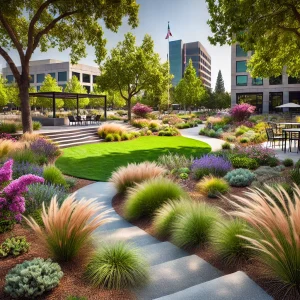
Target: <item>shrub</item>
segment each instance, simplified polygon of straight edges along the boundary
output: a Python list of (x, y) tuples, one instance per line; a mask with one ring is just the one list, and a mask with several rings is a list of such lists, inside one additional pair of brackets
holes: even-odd
[(121, 140), (131, 140), (133, 138), (131, 134), (127, 133), (123, 133), (121, 136)]
[(240, 168), (241, 169), (236, 169), (229, 172), (228, 172), (224, 178), (228, 181), (231, 186), (238, 187), (242, 187), (249, 186), (255, 178), (255, 174), (250, 171), (249, 170)]
[(142, 104), (138, 102), (137, 104), (133, 106), (132, 110), (135, 115), (143, 118), (146, 117), (147, 114), (152, 112), (152, 108), (146, 105)]
[(151, 121), (149, 124), (148, 128), (153, 132), (158, 132), (160, 128), (160, 124), (154, 121)]
[(226, 140), (229, 142), (235, 142), (236, 141), (236, 137), (234, 136), (230, 136), (232, 135), (228, 136), (227, 135)]
[(26, 238), (21, 236), (16, 237), (8, 238), (0, 245), (0, 258), (3, 257), (5, 257), (9, 255), (17, 256), (24, 253), (28, 252), (30, 245), (26, 240)]
[(60, 151), (57, 145), (54, 144), (48, 140), (47, 140), (43, 138), (38, 138), (40, 139), (37, 139), (31, 143), (30, 148), (35, 155), (47, 156), (46, 157), (51, 160), (60, 154)]
[(26, 197), (28, 199), (26, 205), (26, 209), (29, 213), (34, 211), (42, 207), (42, 203), (44, 202), (46, 207), (48, 207), (50, 203), (52, 198), (55, 196), (59, 205), (61, 205), (64, 200), (66, 199), (67, 195), (65, 188), (63, 186), (59, 186), (51, 184), (33, 184), (28, 187), (28, 191)]
[(113, 135), (113, 140), (116, 141), (121, 141), (121, 136), (118, 134), (116, 133), (111, 135)]
[(159, 165), (161, 165), (165, 167), (169, 170), (177, 169), (182, 168), (190, 168), (192, 164), (194, 159), (193, 157), (189, 157), (189, 158), (184, 155), (182, 155), (175, 153), (170, 153), (165, 155), (159, 156), (159, 158), (157, 160)]
[(251, 251), (249, 248), (249, 242), (239, 236), (249, 236), (249, 229), (246, 222), (239, 219), (231, 219), (231, 220), (220, 222), (215, 228), (213, 236), (213, 245), (216, 251), (223, 261), (227, 264), (238, 263), (242, 260), (247, 259), (251, 253)]
[(298, 167), (293, 168), (290, 172), (290, 176), (292, 180), (295, 184), (300, 185), (300, 168)]
[(12, 134), (5, 133), (1, 133), (0, 135), (0, 139), (3, 140), (12, 140), (10, 141), (15, 142), (18, 140), (11, 135)]
[(256, 108), (253, 106), (247, 103), (242, 103), (244, 104), (239, 104), (234, 106), (230, 111), (231, 116), (233, 119), (233, 120), (237, 122), (242, 121), (249, 118), (254, 112)]
[(288, 158), (286, 159), (284, 159), (283, 162), (282, 162), (285, 167), (290, 167), (294, 165), (294, 163), (292, 159)]
[(254, 173), (256, 176), (256, 180), (261, 182), (265, 182), (269, 180), (274, 179), (281, 177), (281, 171), (276, 168), (274, 168), (267, 166), (262, 166), (255, 170)]
[(214, 129), (210, 129), (207, 133), (208, 136), (213, 138), (217, 137), (216, 131)]
[(218, 212), (215, 208), (210, 206), (205, 203), (199, 203), (196, 208), (183, 214), (178, 216), (173, 224), (173, 228), (171, 237), (173, 242), (180, 247), (189, 248), (193, 247), (197, 247), (209, 241), (211, 237), (215, 223), (219, 216)]
[[(199, 172), (195, 173), (199, 170), (204, 175), (211, 174), (217, 176), (224, 176), (228, 171), (232, 169), (232, 166), (230, 162), (222, 157), (217, 156), (209, 154), (203, 156), (199, 159), (194, 160), (193, 164), (192, 164), (191, 168), (194, 173), (194, 174), (198, 174), (199, 176)], [(200, 178), (202, 177), (198, 177), (198, 179)]]
[(218, 195), (227, 193), (229, 190), (229, 186), (227, 182), (224, 179), (211, 176), (205, 176), (196, 186), (199, 191), (200, 192), (206, 196), (213, 198), (217, 197)]
[(25, 149), (27, 148), (20, 150), (15, 150), (9, 154), (9, 157), (12, 158), (15, 162), (19, 163), (23, 163), (28, 162), (26, 163), (34, 164), (37, 162), (37, 158), (34, 153), (33, 153), (31, 149)]
[(245, 126), (241, 126), (237, 128), (236, 128), (235, 132), (235, 136), (237, 137), (242, 135), (246, 133), (246, 132), (250, 130), (251, 129)]
[(250, 247), (254, 249), (254, 253), (265, 267), (265, 273), (283, 283), (286, 290), (286, 295), (294, 290), (300, 296), (299, 290), (300, 282), (299, 269), (300, 271), (300, 244), (299, 240), (300, 230), (299, 222), (300, 200), (300, 191), (299, 187), (295, 185), (293, 189), (294, 191), (294, 202), (287, 194), (282, 187), (273, 188), (269, 187), (270, 192), (274, 197), (268, 196), (260, 190), (251, 190), (245, 193), (243, 197), (234, 196), (230, 202), (236, 210), (231, 214), (243, 219), (253, 228), (255, 235), (255, 239), (242, 235), (243, 238), (250, 243)]
[(180, 179), (184, 180), (188, 179), (189, 176), (188, 173), (180, 173), (179, 175)]
[(131, 121), (131, 125), (137, 128), (145, 128), (149, 126), (150, 125), (150, 121), (147, 119), (134, 119)]
[(170, 116), (165, 116), (162, 118), (162, 122), (163, 124), (176, 125), (178, 123), (182, 123), (182, 119), (176, 115), (168, 115)]
[(121, 135), (124, 133), (126, 133), (126, 129), (122, 126), (118, 124), (111, 123), (107, 123), (102, 125), (98, 128), (98, 133), (99, 137), (105, 139), (108, 134), (117, 134)]
[(149, 270), (147, 264), (137, 248), (133, 248), (119, 241), (118, 243), (101, 247), (93, 256), (87, 266), (85, 274), (87, 279), (96, 287), (104, 287), (110, 289), (121, 289), (134, 287), (142, 285), (148, 281), (149, 275)]
[(33, 121), (32, 123), (33, 127), (33, 130), (40, 130), (42, 126), (42, 124), (41, 123), (37, 121)]
[(186, 167), (183, 167), (179, 168), (177, 172), (180, 174), (181, 173), (185, 173), (189, 174), (190, 173), (190, 169)]
[(62, 278), (63, 274), (59, 265), (53, 262), (49, 259), (45, 260), (41, 258), (35, 258), (35, 259), (18, 264), (12, 269), (8, 273), (5, 278), (5, 286), (4, 291), (14, 298), (29, 298), (31, 299), (41, 295), (46, 292), (51, 290), (58, 285), (61, 278)]
[(0, 124), (0, 133), (7, 133), (11, 134), (12, 133), (16, 133), (18, 129), (17, 124), (15, 123), (9, 123), (3, 122), (1, 123)]
[(109, 182), (112, 182), (118, 192), (123, 192), (129, 187), (133, 187), (136, 183), (140, 183), (146, 180), (160, 176), (162, 176), (167, 170), (153, 162), (142, 162), (144, 163), (137, 164), (133, 163), (126, 166), (119, 167), (112, 175)]
[(130, 220), (139, 218), (143, 216), (150, 216), (160, 207), (168, 200), (178, 199), (186, 195), (182, 188), (175, 183), (170, 180), (166, 178), (154, 178), (137, 185), (129, 190), (125, 203), (124, 210), (126, 218)]
[(222, 144), (222, 149), (225, 150), (230, 150), (231, 148), (231, 147), (230, 143), (226, 142)]
[(32, 164), (27, 162), (23, 162), (19, 163), (20, 162), (14, 162), (13, 167), (13, 179), (17, 179), (19, 177), (23, 175), (31, 174), (39, 176), (42, 176), (43, 172), (43, 167), (40, 166), (36, 164)]
[(102, 208), (96, 201), (96, 199), (84, 200), (86, 199), (75, 200), (75, 194), (67, 197), (60, 208), (55, 196), (53, 197), (49, 205), (48, 209), (43, 202), (43, 209), (42, 218), (45, 228), (41, 228), (32, 217), (26, 218), (25, 219), (27, 223), (34, 231), (40, 239), (46, 246), (55, 259), (59, 261), (69, 261), (73, 259), (78, 255), (80, 250), (89, 242), (92, 232), (108, 220), (104, 217), (105, 213), (99, 213)]
[(243, 157), (235, 156), (229, 160), (231, 161), (231, 162), (234, 168), (244, 168), (252, 170), (258, 168), (259, 166), (258, 162), (254, 159), (253, 158)]
[(243, 137), (240, 139), (240, 143), (244, 144), (245, 143), (249, 143), (250, 141), (248, 138), (244, 137)]
[(176, 136), (180, 135), (180, 134), (179, 130), (173, 127), (167, 127), (166, 129), (162, 130), (161, 129), (158, 133), (159, 136)]
[(181, 198), (180, 200), (176, 201), (169, 201), (162, 205), (155, 213), (153, 221), (153, 226), (155, 231), (157, 235), (161, 237), (165, 237), (169, 235), (170, 234), (173, 227), (173, 225), (176, 219), (179, 215), (183, 215), (188, 211), (192, 210), (194, 207), (192, 200), (188, 198)]
[(107, 134), (105, 138), (105, 141), (108, 142), (113, 142), (114, 140), (114, 135), (112, 134)]
[(45, 167), (43, 171), (43, 178), (45, 179), (46, 183), (50, 183), (51, 184), (65, 186), (67, 185), (66, 180), (64, 176), (60, 170), (54, 165), (49, 165)]

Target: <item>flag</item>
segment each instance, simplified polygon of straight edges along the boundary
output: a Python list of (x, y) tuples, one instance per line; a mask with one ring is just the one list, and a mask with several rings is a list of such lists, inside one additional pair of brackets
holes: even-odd
[(170, 36), (172, 36), (172, 34), (170, 30), (169, 21), (168, 24), (168, 31), (165, 39), (169, 39)]

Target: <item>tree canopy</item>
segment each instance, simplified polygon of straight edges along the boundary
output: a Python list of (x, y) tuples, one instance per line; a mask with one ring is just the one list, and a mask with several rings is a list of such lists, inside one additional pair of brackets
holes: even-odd
[(224, 82), (222, 75), (221, 70), (219, 70), (216, 82), (215, 89), (215, 93), (225, 93), (225, 89)]
[[(77, 76), (71, 76), (73, 77), (69, 80), (68, 81), (64, 90), (66, 92), (75, 93), (86, 94), (87, 92), (86, 88), (81, 85), (79, 79), (78, 80)], [(77, 106), (77, 99), (69, 99), (64, 102), (64, 107), (70, 109), (75, 109)], [(89, 99), (87, 98), (80, 98), (79, 101), (79, 108), (83, 108), (87, 106), (89, 103)]]
[[(87, 45), (94, 47), (96, 51), (96, 60), (99, 64), (105, 57), (106, 53), (105, 46), (106, 42), (99, 20), (103, 20), (102, 24), (116, 33), (122, 22), (123, 17), (127, 17), (128, 23), (133, 28), (138, 25), (138, 14), (139, 6), (135, 0), (111, 0), (107, 1), (99, 0), (90, 1), (82, 0), (13, 0), (9, 1), (5, 0), (0, 0), (0, 54), (6, 61), (10, 67), (20, 91), (23, 131), (32, 131), (31, 115), (28, 91), (30, 78), (29, 65), (30, 60), (34, 51), (38, 48), (44, 53), (50, 48), (55, 48), (62, 51), (70, 48), (70, 53), (71, 63), (75, 64), (83, 57), (87, 56), (86, 49)], [(10, 54), (10, 49), (15, 49), (19, 55), (18, 59), (21, 63), (21, 70), (18, 70), (16, 63)]]
[[(62, 87), (58, 86), (56, 79), (54, 78), (49, 74), (48, 73), (45, 77), (44, 81), (41, 86), (39, 92), (62, 92)], [(38, 97), (36, 103), (37, 106), (45, 108), (52, 109), (53, 105), (53, 99), (51, 98), (46, 98)], [(56, 108), (60, 108), (64, 106), (64, 101), (61, 99), (56, 98)]]
[(1, 76), (0, 77), (0, 106), (5, 106), (7, 104), (8, 100), (8, 95), (7, 91), (8, 93), (6, 82), (7, 84), (7, 80)]
[(255, 51), (247, 65), (253, 77), (264, 77), (279, 76), (282, 72), (285, 65), (287, 74), (296, 77), (300, 76), (300, 1), (292, 0), (279, 1), (267, 0), (243, 0), (239, 1), (223, 0), (206, 0), (211, 18), (208, 23), (214, 36), (209, 37), (210, 42), (215, 45), (218, 43), (222, 45), (238, 42), (245, 51)]
[(183, 78), (179, 82), (175, 88), (175, 98), (177, 103), (182, 105), (185, 109), (187, 108), (191, 109), (192, 106), (199, 106), (204, 98), (206, 91), (201, 79), (197, 75), (195, 68), (194, 69), (192, 61), (190, 58), (188, 65), (185, 70)]
[(128, 118), (131, 119), (131, 99), (141, 91), (153, 91), (158, 94), (163, 92), (163, 89), (167, 89), (171, 76), (168, 76), (168, 68), (167, 64), (161, 64), (160, 59), (158, 54), (154, 52), (154, 43), (152, 39), (149, 35), (145, 35), (142, 44), (139, 46), (136, 45), (136, 37), (131, 33), (126, 33), (124, 41), (118, 43), (116, 47), (112, 49), (110, 55), (106, 60), (101, 68), (101, 74), (98, 78), (98, 84), (102, 90), (109, 90), (118, 91), (123, 99), (125, 100), (128, 107)]

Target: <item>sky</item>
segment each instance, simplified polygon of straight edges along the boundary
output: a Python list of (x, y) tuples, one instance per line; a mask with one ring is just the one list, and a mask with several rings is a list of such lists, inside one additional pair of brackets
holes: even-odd
[[(124, 38), (124, 34), (130, 31), (136, 36), (137, 44), (141, 43), (145, 34), (149, 34), (153, 38), (155, 46), (155, 51), (159, 53), (162, 61), (167, 61), (168, 43), (166, 39), (168, 21), (170, 21), (170, 26), (173, 37), (169, 40), (177, 40), (181, 39), (185, 43), (197, 41), (201, 42), (211, 56), (212, 64), (212, 89), (215, 85), (218, 72), (221, 69), (225, 85), (226, 90), (230, 92), (231, 86), (231, 57), (230, 46), (214, 46), (209, 43), (208, 38), (212, 34), (207, 23), (209, 16), (208, 10), (204, 0), (136, 0), (140, 4), (139, 19), (139, 27), (133, 30), (127, 25), (126, 18), (116, 34), (105, 28), (104, 27), (105, 36), (107, 40), (106, 47), (108, 51)], [(52, 58), (65, 61), (69, 61), (69, 51), (60, 52), (55, 49), (49, 49), (46, 53), (42, 53), (36, 49), (31, 60), (48, 59)], [(96, 66), (94, 51), (93, 47), (88, 47), (88, 56), (80, 60), (80, 63)], [(17, 61), (18, 54), (11, 51), (12, 58)], [(1, 62), (3, 67), (6, 65), (3, 59)]]

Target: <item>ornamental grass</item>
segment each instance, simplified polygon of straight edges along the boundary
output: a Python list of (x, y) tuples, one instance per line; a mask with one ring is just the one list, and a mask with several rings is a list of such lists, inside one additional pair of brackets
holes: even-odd
[(153, 162), (142, 162), (144, 163), (137, 164), (133, 163), (126, 166), (119, 167), (112, 175), (109, 182), (112, 182), (118, 192), (125, 192), (128, 187), (133, 187), (136, 183), (140, 183), (146, 180), (160, 176), (167, 172), (167, 170)]
[(108, 123), (101, 125), (98, 129), (98, 134), (100, 138), (107, 138), (105, 137), (109, 134), (117, 134), (121, 135), (125, 133), (126, 133), (126, 129), (124, 126), (114, 123)]
[(249, 248), (254, 249), (257, 257), (261, 261), (265, 268), (264, 274), (276, 281), (283, 283), (286, 289), (286, 294), (295, 293), (300, 297), (300, 188), (294, 184), (293, 190), (294, 194), (293, 200), (281, 186), (275, 187), (266, 186), (265, 187), (269, 190), (268, 194), (262, 190), (258, 189), (251, 189), (244, 193), (244, 197), (233, 196), (233, 200), (229, 200), (236, 210), (233, 215), (246, 221), (255, 231), (255, 238), (251, 238), (243, 234), (240, 236), (250, 243)]
[(106, 212), (99, 213), (103, 208), (96, 201), (96, 199), (91, 199), (87, 200), (83, 199), (79, 200), (75, 200), (75, 194), (72, 195), (67, 197), (60, 207), (56, 197), (53, 197), (47, 209), (43, 202), (42, 220), (44, 224), (44, 228), (38, 225), (32, 217), (25, 219), (27, 223), (34, 231), (40, 239), (46, 246), (53, 257), (59, 261), (69, 261), (77, 257), (80, 251), (90, 242), (92, 233), (100, 226), (109, 221), (105, 218)]
[(224, 194), (228, 192), (230, 188), (229, 187), (229, 183), (228, 185), (227, 181), (222, 178), (215, 177), (211, 175), (208, 175), (203, 178), (196, 186), (197, 190), (204, 195), (211, 198), (215, 198), (222, 194)]
[(24, 144), (20, 142), (7, 139), (0, 139), (0, 158), (2, 158), (15, 151), (19, 151), (23, 149), (24, 149)]

